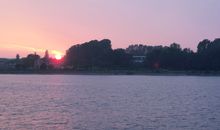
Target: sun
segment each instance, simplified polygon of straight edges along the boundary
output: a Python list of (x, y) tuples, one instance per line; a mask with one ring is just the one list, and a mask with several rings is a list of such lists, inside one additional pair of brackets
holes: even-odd
[(62, 55), (60, 54), (56, 54), (55, 57), (56, 60), (61, 60), (62, 59)]

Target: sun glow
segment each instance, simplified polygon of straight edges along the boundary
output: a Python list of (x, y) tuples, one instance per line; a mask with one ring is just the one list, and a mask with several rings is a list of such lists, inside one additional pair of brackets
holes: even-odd
[(55, 57), (56, 60), (61, 60), (62, 59), (62, 55), (60, 54), (56, 54)]
[(55, 50), (51, 50), (51, 54), (53, 55), (56, 60), (61, 60), (63, 58), (64, 54), (60, 51)]

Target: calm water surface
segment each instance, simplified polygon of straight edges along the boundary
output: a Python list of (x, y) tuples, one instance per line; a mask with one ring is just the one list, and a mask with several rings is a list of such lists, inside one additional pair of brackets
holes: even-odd
[(167, 76), (84, 76), (62, 75), (0, 75), (0, 130), (28, 130), (32, 129), (37, 130), (220, 130), (220, 77)]

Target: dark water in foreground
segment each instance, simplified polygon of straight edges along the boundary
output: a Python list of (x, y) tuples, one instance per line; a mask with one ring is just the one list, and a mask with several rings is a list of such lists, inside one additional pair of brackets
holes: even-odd
[(48, 76), (42, 75), (0, 75), (0, 130), (28, 130), (33, 129), (38, 130), (124, 130), (122, 129), (131, 130), (220, 130), (220, 77), (163, 76), (84, 76), (62, 75), (52, 75)]

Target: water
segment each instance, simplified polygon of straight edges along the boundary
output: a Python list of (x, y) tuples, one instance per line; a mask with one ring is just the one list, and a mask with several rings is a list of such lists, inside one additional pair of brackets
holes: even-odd
[(37, 130), (220, 130), (220, 77), (204, 77), (182, 76), (84, 76), (62, 75), (0, 75), (0, 130), (28, 130), (32, 129)]

